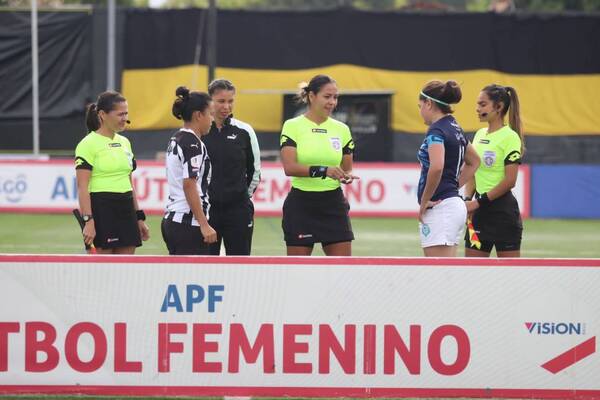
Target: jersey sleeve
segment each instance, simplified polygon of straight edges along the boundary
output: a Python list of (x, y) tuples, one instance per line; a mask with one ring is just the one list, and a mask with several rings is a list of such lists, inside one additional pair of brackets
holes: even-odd
[(248, 188), (248, 195), (251, 197), (256, 190), (260, 182), (261, 172), (261, 167), (260, 150), (256, 134), (253, 128), (248, 124), (247, 129), (249, 136), (250, 142), (250, 146), (251, 150), (247, 156), (247, 160)]
[(87, 141), (82, 140), (77, 146), (75, 152), (75, 169), (83, 169), (92, 170), (94, 163), (94, 153), (92, 148)]
[(353, 141), (353, 140), (349, 126), (345, 126), (343, 138), (343, 144), (342, 153), (346, 155), (347, 154), (352, 154), (354, 153), (355, 145)]
[(515, 164), (521, 164), (521, 140), (519, 136), (516, 132), (512, 132), (512, 134), (508, 136), (505, 142), (503, 148), (505, 156), (504, 161), (504, 165)]
[(289, 120), (284, 123), (281, 134), (280, 139), (280, 149), (286, 146), (297, 147), (297, 134), (292, 124)]
[(190, 135), (184, 135), (179, 143), (182, 152), (183, 178), (198, 178), (200, 169), (204, 160), (203, 160), (206, 155), (201, 142)]
[(127, 154), (129, 156), (131, 165), (132, 171), (135, 171), (137, 168), (137, 162), (133, 153), (132, 148), (130, 141), (126, 137), (122, 137), (123, 139), (123, 144), (126, 148)]
[(428, 147), (429, 146), (439, 144), (443, 145), (445, 141), (443, 132), (438, 129), (431, 129), (427, 132), (425, 141)]

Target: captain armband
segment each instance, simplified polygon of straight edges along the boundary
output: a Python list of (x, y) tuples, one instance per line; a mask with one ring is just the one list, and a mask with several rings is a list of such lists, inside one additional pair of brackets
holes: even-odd
[(323, 179), (325, 179), (327, 175), (327, 169), (329, 169), (325, 166), (310, 166), (309, 169), (309, 176), (314, 178), (316, 177), (320, 177)]

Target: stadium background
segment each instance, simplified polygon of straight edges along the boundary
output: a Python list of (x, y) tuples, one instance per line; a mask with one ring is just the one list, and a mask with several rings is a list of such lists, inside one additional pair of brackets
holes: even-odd
[[(346, 94), (341, 105), (361, 118), (351, 121), (364, 150), (356, 156), (368, 161), (413, 162), (424, 129), (416, 111), (416, 94), (422, 83), (431, 78), (458, 79), (466, 95), (457, 109), (457, 116), (470, 133), (479, 127), (474, 115), (474, 102), (480, 87), (492, 81), (515, 86), (522, 98), (527, 138), (527, 162), (531, 167), (531, 212), (534, 217), (583, 218), (578, 220), (533, 218), (525, 221), (524, 257), (600, 257), (600, 188), (599, 141), (600, 81), (600, 15), (556, 14), (379, 13), (344, 10), (296, 13), (292, 12), (219, 11), (218, 76), (230, 77), (239, 88), (236, 115), (254, 124), (266, 159), (272, 160), (277, 151), (278, 130), (285, 115), (294, 111), (288, 100), (297, 83), (321, 71), (333, 74)], [(154, 159), (163, 149), (166, 138), (178, 123), (168, 114), (174, 87), (181, 83), (200, 88), (206, 87), (205, 46), (200, 53), (199, 65), (193, 65), (202, 10), (118, 10), (117, 46), (118, 87), (129, 98), (133, 124), (128, 133), (138, 157)], [(76, 143), (84, 136), (84, 106), (106, 87), (106, 10), (92, 8), (82, 11), (40, 13), (41, 150), (54, 156), (71, 157)], [(29, 19), (28, 12), (0, 12), (0, 88), (3, 98), (0, 104), (0, 151), (13, 156), (31, 151), (31, 85)], [(80, 235), (70, 215), (0, 214), (0, 253), (82, 253)], [(420, 256), (414, 219), (357, 219), (353, 221), (359, 239), (355, 243), (355, 256)], [(255, 255), (283, 254), (279, 218), (261, 218), (256, 224)], [(155, 237), (138, 254), (165, 254), (159, 235), (159, 217), (148, 218)], [(377, 123), (373, 134), (373, 115), (387, 117)], [(0, 191), (4, 183), (0, 169)]]
[[(531, 196), (533, 217), (600, 218), (600, 206), (592, 200), (598, 197), (600, 138), (600, 42), (600, 15), (579, 13), (545, 14), (521, 13), (506, 14), (446, 12), (369, 12), (343, 8), (323, 11), (270, 11), (218, 10), (216, 76), (231, 78), (238, 88), (235, 116), (251, 123), (257, 132), (264, 160), (277, 159), (278, 132), (283, 120), (295, 111), (290, 101), (297, 84), (320, 72), (331, 74), (338, 82), (343, 94), (340, 107), (355, 136), (358, 161), (414, 162), (424, 127), (416, 110), (416, 94), (424, 82), (433, 78), (457, 80), (463, 86), (463, 101), (456, 108), (456, 116), (469, 134), (480, 127), (474, 111), (476, 97), (482, 86), (492, 82), (515, 86), (521, 99), (527, 146), (525, 161), (532, 166)], [(119, 8), (117, 15), (116, 60), (117, 86), (129, 100), (132, 124), (126, 134), (131, 139), (137, 157), (154, 159), (163, 150), (165, 139), (178, 123), (169, 113), (174, 88), (182, 84), (196, 88), (207, 87), (205, 9), (139, 9)], [(68, 156), (85, 133), (83, 108), (106, 86), (106, 9), (92, 8), (81, 11), (39, 13), (40, 70), (40, 146), (43, 152)], [(0, 86), (4, 97), (0, 105), (0, 151), (25, 152), (32, 147), (29, 13), (16, 11), (0, 13)]]

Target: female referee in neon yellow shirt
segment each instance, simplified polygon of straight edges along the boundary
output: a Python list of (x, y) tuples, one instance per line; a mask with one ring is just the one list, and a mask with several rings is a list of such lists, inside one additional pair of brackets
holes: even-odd
[(96, 102), (88, 106), (86, 117), (86, 124), (89, 132), (78, 144), (75, 153), (75, 160), (79, 202), (80, 208), (85, 224), (83, 231), (84, 241), (88, 244), (94, 243), (98, 253), (111, 254), (133, 254), (136, 247), (141, 246), (141, 240), (149, 239), (149, 230), (145, 222), (145, 213), (139, 209), (130, 174), (136, 167), (136, 162), (128, 139), (118, 134), (124, 130), (128, 120), (128, 106), (125, 98), (117, 92), (108, 91), (100, 94)]
[[(469, 196), (475, 195), (475, 199), (467, 202), (467, 210), (472, 213), (472, 226), (469, 225), (465, 240), (465, 256), (470, 257), (489, 257), (494, 246), (498, 257), (520, 257), (520, 251), (523, 227), (518, 202), (510, 190), (515, 186), (524, 148), (524, 141), (520, 116), (519, 100), (515, 88), (492, 84), (482, 89), (477, 102), (477, 111), (480, 121), (487, 122), (488, 127), (480, 129), (474, 136), (473, 145), (481, 160), (479, 168), (476, 172), (474, 181), (467, 185), (465, 192)], [(510, 118), (507, 126), (504, 121), (507, 113)]]
[(351, 242), (354, 238), (348, 213), (349, 206), (340, 187), (340, 182), (348, 184), (359, 177), (352, 175), (352, 157), (354, 146), (349, 127), (343, 123), (330, 117), (338, 102), (338, 89), (335, 81), (327, 75), (318, 75), (313, 77), (309, 84), (301, 88), (298, 99), (308, 105), (308, 110), (305, 114), (286, 121), (283, 126), (280, 140), (282, 161), (285, 174), (292, 177), (292, 188), (284, 202), (282, 226), (288, 255), (299, 256), (311, 255), (315, 243), (321, 243), (325, 254), (329, 256), (351, 256)]

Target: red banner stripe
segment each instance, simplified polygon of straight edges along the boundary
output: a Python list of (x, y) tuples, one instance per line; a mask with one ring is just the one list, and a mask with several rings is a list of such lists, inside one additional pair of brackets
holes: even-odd
[(586, 357), (592, 354), (596, 351), (596, 338), (595, 336), (591, 338), (554, 358), (543, 364), (542, 367), (552, 373), (555, 374), (576, 363)]

